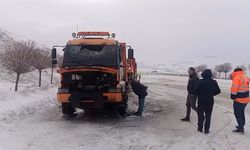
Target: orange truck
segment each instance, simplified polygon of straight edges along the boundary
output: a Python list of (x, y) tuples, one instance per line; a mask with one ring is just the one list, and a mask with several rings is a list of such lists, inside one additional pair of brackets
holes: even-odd
[[(57, 94), (57, 100), (61, 105), (63, 114), (68, 115), (73, 115), (76, 109), (76, 108), (85, 109), (94, 109), (113, 108), (122, 115), (126, 113), (129, 89), (128, 86), (128, 77), (131, 77), (130, 67), (136, 67), (127, 64), (130, 60), (134, 60), (134, 52), (127, 48), (126, 44), (115, 40), (115, 34), (107, 32), (79, 32), (72, 34), (74, 38), (67, 42), (66, 46), (63, 46), (63, 61), (57, 72), (60, 74), (61, 78)], [(57, 50), (56, 48), (61, 46), (54, 46), (52, 50), (52, 65), (57, 67)], [(129, 54), (129, 58), (127, 58), (127, 53)]]

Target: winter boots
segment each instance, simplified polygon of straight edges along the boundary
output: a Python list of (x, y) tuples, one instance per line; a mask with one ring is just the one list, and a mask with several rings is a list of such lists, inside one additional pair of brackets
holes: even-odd
[(190, 120), (190, 118), (188, 117), (186, 117), (180, 120), (182, 121), (185, 122), (183, 121), (189, 122)]

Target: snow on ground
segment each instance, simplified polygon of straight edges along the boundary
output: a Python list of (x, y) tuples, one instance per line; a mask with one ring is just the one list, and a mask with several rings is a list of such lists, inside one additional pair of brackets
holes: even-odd
[[(51, 85), (50, 82), (50, 71), (45, 69), (42, 73), (42, 87), (38, 87), (38, 73), (37, 71), (33, 71), (33, 72), (21, 75), (18, 88), (18, 92), (14, 91), (15, 80), (16, 78), (15, 74), (9, 72), (5, 70), (0, 68), (0, 114), (6, 114), (4, 115), (0, 115), (0, 119), (1, 118), (5, 120), (9, 118), (8, 114), (12, 116), (14, 116), (14, 114), (31, 113), (40, 106), (38, 105), (43, 105), (51, 102), (55, 103), (54, 100), (55, 95), (48, 95), (48, 93), (53, 93), (57, 92), (55, 86), (58, 81), (57, 78), (54, 78), (54, 83), (56, 84)], [(33, 106), (34, 110), (31, 110)]]
[[(250, 131), (249, 108), (247, 108), (247, 122), (245, 135), (235, 134), (231, 132), (235, 125), (235, 121), (232, 110), (232, 102), (228, 97), (230, 81), (219, 80), (219, 83), (223, 89), (223, 93), (217, 97), (212, 119), (211, 132), (208, 136), (196, 131), (196, 127), (197, 118), (196, 114), (192, 113), (192, 122), (188, 123), (179, 122), (185, 113), (186, 89), (187, 77), (180, 77), (157, 75), (142, 75), (142, 82), (149, 86), (149, 95), (146, 100), (144, 117), (111, 118), (103, 115), (99, 112), (89, 112), (81, 113), (74, 119), (63, 118), (55, 98), (56, 86), (46, 84), (44, 88), (37, 88), (35, 83), (22, 83), (19, 92), (16, 93), (10, 88), (13, 84), (4, 80), (0, 80), (1, 85), (0, 88), (1, 93), (0, 108), (0, 149), (7, 150), (52, 150), (57, 149), (66, 150), (70, 149), (79, 150), (87, 149), (98, 150), (165, 150), (169, 149), (178, 150), (201, 150), (235, 150), (233, 149), (242, 150), (246, 149), (250, 140)], [(129, 110), (131, 111), (137, 109), (137, 100), (133, 93), (130, 97)], [(25, 80), (28, 79), (27, 75)]]

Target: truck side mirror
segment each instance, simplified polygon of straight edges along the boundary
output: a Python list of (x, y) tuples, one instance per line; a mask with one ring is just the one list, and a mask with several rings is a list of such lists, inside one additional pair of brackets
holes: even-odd
[(128, 59), (133, 59), (134, 57), (134, 49), (129, 48), (128, 51)]
[(51, 51), (52, 60), (56, 59), (57, 57), (57, 52), (56, 48), (53, 48)]

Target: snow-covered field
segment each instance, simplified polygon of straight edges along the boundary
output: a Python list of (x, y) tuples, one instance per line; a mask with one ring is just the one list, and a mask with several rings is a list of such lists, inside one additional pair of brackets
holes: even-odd
[[(236, 124), (232, 109), (232, 102), (229, 98), (229, 93), (230, 81), (220, 80), (219, 83), (223, 91), (223, 93), (217, 97), (212, 119), (211, 132), (208, 136), (196, 131), (197, 114), (192, 113), (191, 123), (184, 123), (179, 121), (185, 114), (186, 89), (187, 77), (180, 77), (157, 75), (142, 75), (142, 80), (149, 88), (149, 95), (146, 100), (145, 114), (141, 117), (113, 118), (108, 118), (97, 112), (95, 113), (91, 112), (81, 113), (74, 119), (67, 119), (63, 118), (55, 98), (56, 90), (56, 86), (48, 84), (49, 78), (49, 72), (45, 77), (42, 88), (38, 88), (32, 73), (22, 77), (23, 81), (20, 85), (19, 92), (15, 93), (13, 87), (12, 78), (2, 75), (0, 79), (0, 150), (56, 150), (54, 149), (66, 150), (70, 149), (77, 150), (118, 150), (165, 150), (169, 149), (182, 150), (243, 150), (247, 149), (250, 141), (250, 116), (249, 106), (247, 109), (247, 122), (245, 135), (233, 134), (232, 131)], [(130, 97), (129, 110), (131, 111), (137, 109), (137, 100), (133, 93)]]

